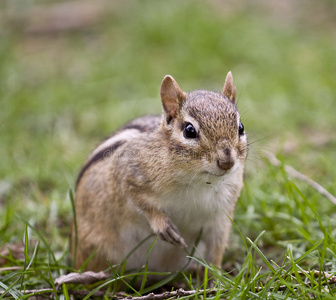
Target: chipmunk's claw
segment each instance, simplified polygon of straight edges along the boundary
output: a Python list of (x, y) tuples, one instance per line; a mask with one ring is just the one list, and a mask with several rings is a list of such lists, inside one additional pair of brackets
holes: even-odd
[(159, 237), (163, 240), (171, 244), (182, 247), (183, 248), (187, 248), (187, 246), (184, 240), (176, 226), (169, 220), (167, 223), (167, 225), (164, 230), (158, 233)]

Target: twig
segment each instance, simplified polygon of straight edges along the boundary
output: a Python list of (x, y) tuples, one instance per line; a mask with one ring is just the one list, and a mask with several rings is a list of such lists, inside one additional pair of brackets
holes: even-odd
[[(197, 290), (199, 291), (194, 290), (186, 291), (182, 289), (178, 289), (178, 290), (170, 292), (166, 292), (159, 294), (150, 293), (144, 296), (140, 297), (133, 297), (129, 295), (125, 294), (109, 294), (108, 296), (109, 298), (118, 299), (142, 300), (162, 300), (172, 298), (176, 298), (184, 296), (189, 296), (204, 295), (204, 292), (208, 297), (217, 293), (217, 289), (205, 290), (207, 291), (201, 290)], [(56, 291), (52, 289), (37, 289), (33, 290), (23, 290), (19, 292), (25, 295), (48, 295), (52, 294)], [(92, 291), (84, 290), (68, 290), (69, 295), (80, 296), (84, 297), (88, 295)], [(101, 297), (106, 295), (106, 291), (102, 290), (101, 291), (97, 291), (91, 296), (96, 297)], [(9, 292), (0, 291), (0, 295), (9, 294)], [(59, 290), (58, 293), (62, 293)]]
[(54, 283), (57, 290), (58, 289), (62, 286), (62, 283), (73, 283), (90, 284), (103, 280), (108, 279), (110, 275), (101, 271), (102, 272), (98, 272), (89, 271), (82, 273), (78, 273), (74, 272), (64, 275), (61, 276), (57, 278), (56, 279)]
[[(20, 293), (24, 295), (30, 295), (28, 294), (37, 295), (50, 294), (54, 293), (54, 290), (49, 288), (50, 289), (42, 289), (26, 290), (21, 290)], [(5, 295), (10, 294), (10, 291), (0, 291), (0, 295)]]
[(309, 274), (313, 274), (315, 278), (318, 278), (320, 275), (322, 278), (322, 274), (327, 280), (329, 285), (330, 284), (336, 283), (336, 276), (331, 274), (327, 272), (321, 272), (317, 270), (313, 270), (311, 271), (298, 271), (298, 274), (302, 275), (300, 276), (305, 276), (306, 274), (311, 275)]
[(132, 298), (127, 297), (127, 299), (138, 300), (162, 300), (172, 298), (177, 298), (185, 296), (193, 296), (202, 295), (206, 294), (206, 296), (210, 296), (215, 295), (218, 291), (218, 289), (202, 290), (197, 290), (199, 291), (194, 290), (186, 291), (185, 290), (180, 288), (179, 290), (169, 292), (165, 292), (161, 294), (157, 294), (151, 293), (147, 295), (140, 297), (130, 297)]
[[(284, 169), (288, 175), (298, 179), (305, 182), (316, 190), (325, 197), (327, 198), (335, 204), (336, 204), (336, 197), (329, 193), (325, 188), (315, 181), (303, 174), (298, 171), (291, 166), (287, 165), (284, 165)], [(279, 167), (281, 166), (281, 162), (276, 158), (274, 154), (268, 151), (263, 151), (264, 156), (265, 156), (272, 165)]]

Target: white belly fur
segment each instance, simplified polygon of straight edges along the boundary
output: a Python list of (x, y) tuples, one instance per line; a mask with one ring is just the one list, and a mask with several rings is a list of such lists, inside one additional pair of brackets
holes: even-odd
[[(191, 186), (183, 186), (176, 192), (162, 195), (162, 203), (160, 208), (171, 218), (173, 222), (178, 228), (188, 246), (190, 251), (201, 229), (205, 227), (216, 226), (216, 218), (222, 218), (233, 211), (238, 196), (232, 191), (237, 189), (236, 182), (242, 182), (235, 177), (243, 175), (237, 170), (234, 174), (230, 174), (219, 178), (212, 178), (212, 184), (206, 184), (204, 179), (195, 180)], [(146, 263), (146, 258), (148, 253), (149, 270), (156, 271), (177, 271), (185, 265), (188, 261), (186, 252), (182, 249), (171, 245), (165, 241), (157, 240), (149, 255), (148, 249), (156, 237), (152, 237), (135, 251), (128, 259), (127, 264), (127, 269), (138, 269)], [(127, 227), (122, 229), (122, 234), (127, 251), (129, 252), (137, 246), (143, 239), (152, 234), (150, 227), (147, 220), (143, 216), (139, 216), (139, 222), (134, 222)], [(197, 257), (205, 257), (207, 249), (205, 244), (201, 241), (198, 246), (197, 253)]]

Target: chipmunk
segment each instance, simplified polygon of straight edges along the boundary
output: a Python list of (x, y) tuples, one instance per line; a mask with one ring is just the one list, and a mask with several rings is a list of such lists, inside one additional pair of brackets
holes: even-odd
[[(140, 117), (128, 123), (103, 142), (92, 152), (78, 177), (75, 197), (77, 228), (77, 254), (75, 266), (79, 268), (94, 252), (95, 254), (85, 268), (96, 272), (109, 268), (108, 260), (112, 265), (121, 263), (133, 249), (139, 246), (128, 258), (126, 264), (127, 269), (140, 269), (146, 262), (147, 252), (155, 236), (140, 245), (147, 237), (154, 233), (159, 238), (151, 250), (148, 262), (148, 271), (177, 271), (186, 264), (188, 260), (186, 252), (190, 252), (201, 230), (202, 234), (199, 240), (195, 254), (220, 267), (227, 244), (234, 208), (243, 186), (243, 171), (248, 149), (246, 134), (236, 106), (236, 90), (231, 72), (228, 72), (222, 93), (203, 90), (198, 90), (187, 93), (183, 92), (173, 77), (166, 75), (162, 82), (160, 92), (163, 109), (163, 115)], [(74, 246), (75, 232), (73, 228), (72, 241)]]

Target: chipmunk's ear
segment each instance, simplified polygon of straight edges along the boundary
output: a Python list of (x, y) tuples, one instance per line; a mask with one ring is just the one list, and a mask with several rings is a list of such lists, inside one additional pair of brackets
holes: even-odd
[(225, 83), (224, 86), (222, 93), (224, 96), (228, 98), (231, 102), (235, 104), (236, 100), (236, 89), (235, 85), (233, 81), (233, 77), (231, 71), (229, 71), (226, 77)]
[(183, 92), (173, 77), (169, 75), (166, 75), (163, 80), (162, 82), (160, 91), (161, 99), (164, 111), (166, 113), (167, 117), (167, 123), (171, 123), (170, 122), (177, 114), (178, 113), (183, 102), (186, 98), (186, 93)]

